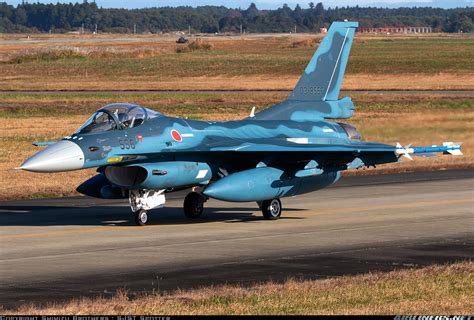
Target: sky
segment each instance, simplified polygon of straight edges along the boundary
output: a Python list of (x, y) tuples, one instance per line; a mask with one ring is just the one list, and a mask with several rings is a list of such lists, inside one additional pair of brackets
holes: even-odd
[[(323, 2), (324, 7), (347, 6), (352, 6), (356, 4), (360, 6), (368, 6), (370, 5), (380, 7), (420, 6), (429, 6), (446, 8), (474, 6), (474, 0), (359, 0), (355, 2), (352, 0), (328, 0)], [(259, 9), (274, 9), (280, 7), (286, 2), (292, 8), (298, 3), (304, 8), (308, 7), (307, 3), (311, 1), (315, 3), (320, 2), (320, 0), (249, 0), (237, 1), (227, 0), (196, 0), (192, 2), (192, 6), (209, 5), (222, 5), (231, 8), (247, 8), (251, 2), (255, 2)], [(99, 0), (95, 2), (100, 6), (108, 8), (132, 8), (155, 7), (172, 6), (189, 5), (190, 0)], [(66, 2), (80, 2), (83, 0), (29, 0), (30, 3), (37, 2), (47, 3)], [(23, 0), (6, 0), (7, 3), (16, 5)]]

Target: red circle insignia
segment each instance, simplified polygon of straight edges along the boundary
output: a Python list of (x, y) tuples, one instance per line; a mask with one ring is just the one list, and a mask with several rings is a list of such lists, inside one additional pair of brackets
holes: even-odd
[(175, 129), (171, 130), (171, 135), (174, 140), (178, 142), (181, 142), (182, 141), (182, 137), (180, 133), (176, 130)]

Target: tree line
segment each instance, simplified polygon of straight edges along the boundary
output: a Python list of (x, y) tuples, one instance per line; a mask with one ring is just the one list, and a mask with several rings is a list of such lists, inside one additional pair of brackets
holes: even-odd
[(247, 9), (234, 9), (221, 6), (202, 6), (194, 8), (189, 6), (133, 9), (111, 9), (98, 7), (95, 2), (85, 0), (81, 3), (59, 3), (55, 4), (25, 3), (14, 6), (0, 1), (0, 33), (64, 32), (79, 31), (85, 32), (142, 33), (155, 33), (175, 31), (186, 31), (207, 33), (240, 32), (252, 33), (263, 32), (302, 32), (318, 32), (321, 27), (327, 27), (332, 21), (346, 19), (359, 21), (361, 27), (381, 27), (424, 26), (431, 27), (436, 32), (473, 32), (474, 7), (447, 9), (426, 7), (402, 8), (393, 9), (370, 7), (345, 7), (325, 8), (322, 3), (309, 2), (309, 8), (304, 9), (297, 5), (293, 9), (286, 5), (274, 10), (259, 10), (253, 2)]

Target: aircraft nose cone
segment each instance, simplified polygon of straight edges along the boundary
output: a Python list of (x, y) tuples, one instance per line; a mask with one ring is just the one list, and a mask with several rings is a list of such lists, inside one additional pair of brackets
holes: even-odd
[(84, 154), (81, 149), (76, 143), (70, 141), (62, 140), (52, 145), (51, 145), (35, 154), (24, 162), (21, 166), (20, 169), (33, 172), (57, 172), (81, 169), (84, 163)]

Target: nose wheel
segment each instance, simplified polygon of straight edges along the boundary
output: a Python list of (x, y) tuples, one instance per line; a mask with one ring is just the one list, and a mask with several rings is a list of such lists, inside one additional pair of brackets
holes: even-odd
[(145, 226), (148, 220), (148, 218), (147, 211), (143, 209), (140, 210), (134, 213), (135, 219), (135, 223), (139, 226)]
[(187, 218), (198, 218), (203, 213), (204, 209), (204, 204), (206, 200), (206, 199), (202, 194), (195, 192), (191, 192), (185, 197), (183, 207), (184, 213)]
[(275, 198), (275, 199), (263, 201), (261, 203), (261, 208), (264, 218), (268, 220), (276, 220), (280, 218), (282, 209), (281, 201), (277, 198)]

